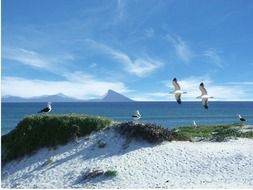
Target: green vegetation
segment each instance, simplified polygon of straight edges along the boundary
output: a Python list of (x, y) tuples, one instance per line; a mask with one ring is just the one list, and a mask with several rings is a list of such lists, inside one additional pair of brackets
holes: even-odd
[(238, 124), (230, 124), (210, 125), (200, 126), (194, 129), (193, 126), (188, 126), (175, 128), (170, 130), (169, 128), (163, 128), (155, 124), (148, 124), (129, 122), (121, 123), (116, 126), (116, 128), (121, 135), (125, 136), (128, 140), (133, 138), (142, 139), (147, 141), (151, 143), (160, 143), (164, 141), (199, 141), (203, 140), (208, 141), (213, 141), (220, 142), (225, 141), (230, 138), (236, 137), (247, 138), (253, 138), (253, 131), (248, 130), (243, 130), (243, 127)]
[(104, 176), (110, 177), (114, 177), (117, 176), (117, 171), (115, 170), (107, 170), (104, 174)]
[[(3, 163), (35, 153), (38, 149), (45, 148), (54, 149), (59, 145), (63, 145), (70, 141), (78, 138), (84, 136), (88, 137), (91, 132), (98, 131), (112, 124), (112, 121), (105, 118), (92, 116), (73, 114), (50, 115), (44, 114), (40, 115), (34, 115), (24, 118), (17, 126), (14, 130), (7, 134), (2, 136), (2, 163)], [(121, 123), (114, 126), (117, 131), (128, 139), (139, 138), (146, 140), (151, 143), (160, 143), (164, 141), (170, 141), (174, 140), (179, 141), (199, 141), (204, 140), (221, 142), (231, 137), (253, 138), (253, 131), (249, 130), (240, 130), (243, 128), (237, 124), (223, 125), (201, 126), (194, 128), (192, 126), (188, 127), (179, 127), (171, 130), (166, 128), (163, 128), (154, 124), (146, 124), (130, 122), (125, 123)], [(107, 143), (100, 139), (97, 143), (98, 148), (105, 148)], [(107, 171), (107, 175), (116, 175), (115, 171)], [(48, 164), (50, 164), (52, 160), (48, 159)]]
[(226, 125), (220, 125), (204, 126), (200, 126), (196, 128), (190, 127), (180, 127), (176, 128), (175, 133), (179, 136), (184, 137), (186, 140), (187, 138), (190, 139), (199, 138), (202, 140), (207, 140), (220, 142), (223, 141), (228, 137), (234, 137), (249, 138), (253, 138), (253, 132), (242, 132), (241, 129), (242, 126), (238, 126), (238, 124), (228, 124)]
[(17, 126), (14, 130), (7, 134), (2, 137), (2, 161), (6, 162), (35, 152), (41, 148), (45, 147), (50, 148), (55, 148), (59, 145), (63, 145), (77, 137), (85, 136), (90, 134), (91, 132), (100, 130), (111, 124), (112, 121), (108, 119), (100, 117), (91, 116), (75, 114), (57, 115), (53, 115), (35, 115), (29, 116), (23, 119)]

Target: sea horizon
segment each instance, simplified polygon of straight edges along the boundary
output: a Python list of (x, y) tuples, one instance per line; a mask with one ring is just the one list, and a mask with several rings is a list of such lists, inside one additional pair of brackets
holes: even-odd
[[(138, 121), (145, 123), (154, 123), (166, 128), (172, 128), (182, 126), (191, 126), (193, 121), (196, 121), (199, 125), (222, 124), (230, 124), (239, 123), (238, 114), (240, 114), (247, 118), (247, 124), (253, 124), (253, 101), (213, 101), (209, 102), (209, 109), (205, 110), (200, 101), (184, 101), (180, 106), (174, 101), (135, 101), (131, 102), (52, 102), (52, 111), (48, 114), (71, 114), (73, 113), (91, 115), (106, 117), (118, 122), (127, 122), (132, 121), (131, 114), (138, 109), (143, 117)], [(1, 133), (2, 135), (7, 133), (14, 129), (21, 120), (27, 116), (36, 114), (42, 108), (46, 106), (46, 102), (2, 102), (2, 112)]]

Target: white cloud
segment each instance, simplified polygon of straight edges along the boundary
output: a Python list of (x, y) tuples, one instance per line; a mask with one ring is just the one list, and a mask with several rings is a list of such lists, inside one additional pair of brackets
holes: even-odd
[(137, 101), (168, 101), (170, 97), (170, 94), (167, 92), (158, 92), (142, 93), (136, 93), (136, 91), (132, 97), (131, 95), (132, 99), (133, 99)]
[(205, 51), (204, 52), (204, 56), (205, 56), (210, 59), (210, 62), (216, 65), (221, 68), (223, 67), (222, 64), (222, 60), (219, 54), (216, 49), (212, 48), (209, 49)]
[(29, 50), (21, 48), (4, 48), (3, 51), (3, 58), (15, 61), (21, 64), (29, 66), (34, 68), (43, 69), (50, 71), (54, 73), (59, 73), (60, 70), (64, 70), (63, 64), (67, 61), (71, 61), (75, 58), (70, 54), (66, 53), (61, 54), (60, 56), (54, 55), (54, 57), (46, 56), (34, 51)]
[(183, 40), (180, 36), (174, 35), (173, 36), (169, 34), (166, 36), (167, 38), (173, 45), (179, 58), (185, 62), (189, 62), (193, 56), (193, 53), (188, 46), (184, 40), (183, 42)]
[(135, 75), (139, 77), (144, 77), (150, 74), (154, 71), (162, 66), (163, 64), (162, 62), (149, 58), (137, 58), (134, 60), (133, 60), (126, 54), (120, 51), (114, 49), (108, 46), (97, 42), (93, 40), (87, 39), (85, 41), (94, 47), (99, 49), (103, 51), (104, 53), (108, 54), (114, 59), (118, 61), (124, 66), (124, 70), (131, 74)]
[(41, 68), (47, 68), (50, 66), (50, 62), (44, 58), (40, 56), (37, 52), (31, 51), (25, 49), (19, 48), (12, 48), (14, 49), (6, 48), (8, 49), (4, 49), (3, 56), (3, 58), (10, 59), (8, 60), (13, 60), (21, 63), (27, 65), (34, 67)]
[(47, 95), (51, 95), (59, 93), (62, 93), (68, 96), (75, 97), (81, 99), (85, 99), (92, 98), (104, 95), (108, 89), (112, 89), (118, 92), (125, 92), (128, 90), (123, 83), (119, 82), (114, 82), (98, 80), (95, 79), (91, 76), (80, 72), (76, 72), (78, 73), (66, 74), (65, 73), (65, 77), (69, 80), (56, 81), (36, 80), (32, 80), (23, 78), (15, 77), (2, 77), (2, 95), (9, 95), (25, 97), (39, 96), (47, 94)]

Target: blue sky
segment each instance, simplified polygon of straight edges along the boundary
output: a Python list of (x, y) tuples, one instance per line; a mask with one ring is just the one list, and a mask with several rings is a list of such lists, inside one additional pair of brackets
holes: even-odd
[(83, 99), (100, 97), (105, 94), (108, 89), (112, 89), (136, 100), (170, 101), (175, 98), (168, 93), (172, 90), (171, 80), (176, 77), (183, 90), (188, 91), (183, 96), (184, 100), (194, 100), (200, 93), (198, 88), (199, 82), (204, 82), (209, 94), (215, 97), (215, 100), (253, 100), (253, 1), (248, 0), (158, 0), (43, 0), (2, 0), (2, 95), (11, 95), (27, 97), (61, 93), (73, 97)]

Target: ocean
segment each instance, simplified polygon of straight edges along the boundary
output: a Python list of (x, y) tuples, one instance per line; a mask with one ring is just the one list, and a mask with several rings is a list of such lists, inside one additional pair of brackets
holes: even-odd
[[(139, 122), (150, 123), (155, 123), (166, 128), (171, 128), (181, 126), (187, 126), (192, 125), (194, 119), (198, 125), (217, 124), (224, 124), (239, 123), (238, 114), (240, 114), (248, 120), (247, 124), (253, 125), (253, 102), (219, 102), (213, 101), (209, 103), (209, 109), (205, 110), (201, 104), (201, 102), (183, 102), (180, 106), (175, 102), (116, 102), (112, 103), (106, 102), (56, 102), (52, 104), (52, 111), (48, 114), (65, 114), (74, 113), (94, 115), (107, 117), (119, 122), (132, 121), (131, 115), (138, 109), (142, 116)], [(29, 115), (35, 114), (47, 105), (47, 103), (1, 103), (1, 109), (2, 113), (1, 120), (1, 135), (5, 134), (14, 129), (23, 118)]]

